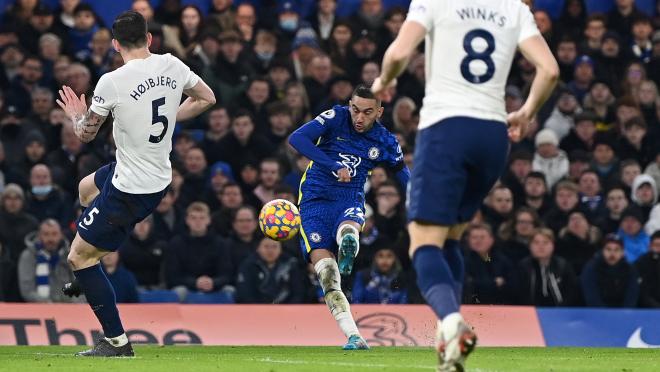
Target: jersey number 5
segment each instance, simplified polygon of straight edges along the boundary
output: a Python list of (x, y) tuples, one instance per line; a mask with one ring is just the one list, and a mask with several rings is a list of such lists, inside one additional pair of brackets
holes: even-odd
[[(474, 29), (466, 34), (463, 41), (463, 47), (467, 54), (467, 56), (461, 61), (461, 74), (466, 80), (474, 84), (479, 84), (487, 82), (494, 76), (495, 70), (495, 65), (491, 56), (495, 50), (495, 39), (491, 33), (483, 29)], [(482, 61), (488, 67), (483, 75), (474, 75), (470, 70), (470, 63), (475, 60)], [(476, 51), (471, 43), (476, 39), (481, 39), (485, 41), (486, 45), (486, 49), (482, 51)]]
[(163, 130), (158, 136), (150, 135), (149, 142), (154, 143), (158, 143), (162, 141), (167, 131), (168, 127), (168, 121), (167, 117), (159, 114), (159, 107), (165, 104), (165, 97), (162, 97), (153, 101), (152, 102), (152, 125), (159, 123), (163, 123)]

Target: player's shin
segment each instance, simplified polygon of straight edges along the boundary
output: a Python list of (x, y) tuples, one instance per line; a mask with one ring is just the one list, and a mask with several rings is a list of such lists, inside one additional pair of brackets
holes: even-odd
[(416, 249), (414, 253), (413, 262), (417, 275), (417, 284), (422, 294), (439, 319), (443, 319), (448, 315), (459, 311), (459, 305), (454, 287), (454, 279), (450, 268), (441, 249), (437, 246), (431, 245), (425, 245)]
[(78, 270), (73, 272), (88, 302), (102, 326), (104, 334), (107, 339), (113, 346), (118, 347), (126, 345), (128, 341), (121, 322), (116, 304), (116, 299), (114, 289), (99, 264)]
[(323, 258), (316, 263), (314, 267), (317, 274), (324, 293), (325, 301), (331, 313), (337, 322), (339, 327), (347, 337), (359, 335), (357, 326), (350, 311), (350, 306), (348, 301), (341, 289), (340, 280), (340, 276), (338, 266), (335, 260), (331, 258)]

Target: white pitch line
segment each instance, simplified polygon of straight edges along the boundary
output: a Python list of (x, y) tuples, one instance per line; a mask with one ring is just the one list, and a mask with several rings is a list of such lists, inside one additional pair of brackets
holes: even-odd
[(298, 360), (286, 359), (284, 360), (268, 358), (260, 358), (256, 359), (249, 359), (251, 360), (255, 360), (259, 362), (274, 363), (282, 364), (301, 365), (319, 365), (334, 366), (349, 367), (372, 368), (379, 368), (396, 367), (418, 369), (424, 369), (431, 370), (435, 368), (435, 366), (421, 365), (397, 365), (381, 364), (363, 363), (341, 362), (311, 362), (302, 360)]

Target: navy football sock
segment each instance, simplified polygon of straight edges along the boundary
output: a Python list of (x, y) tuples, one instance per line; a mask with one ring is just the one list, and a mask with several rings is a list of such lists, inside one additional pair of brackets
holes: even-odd
[(110, 338), (116, 337), (125, 333), (121, 322), (116, 304), (116, 299), (114, 290), (106, 275), (102, 270), (100, 263), (93, 266), (73, 272), (80, 285), (87, 300), (99, 321), (103, 329), (105, 337)]
[(451, 270), (448, 265), (443, 253), (438, 246), (429, 245), (425, 245), (418, 248), (415, 252), (413, 258), (413, 264), (417, 274), (417, 283), (420, 290), (427, 302), (435, 312), (439, 319), (441, 319), (450, 314), (459, 311), (459, 305), (456, 300), (456, 296), (454, 288), (454, 281)]
[(444, 257), (452, 273), (454, 281), (454, 288), (458, 304), (461, 304), (462, 300), (462, 293), (465, 268), (463, 254), (461, 250), (460, 241), (452, 239), (447, 239), (443, 248)]

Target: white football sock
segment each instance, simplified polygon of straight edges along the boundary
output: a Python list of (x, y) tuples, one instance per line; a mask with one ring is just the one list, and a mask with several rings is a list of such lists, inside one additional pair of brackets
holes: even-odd
[(351, 313), (349, 303), (340, 286), (340, 276), (337, 262), (333, 259), (329, 258), (325, 258), (318, 261), (314, 266), (324, 293), (325, 301), (331, 313), (337, 322), (339, 327), (346, 336), (359, 335), (359, 331)]
[(458, 312), (455, 312), (448, 315), (443, 318), (441, 323), (442, 331), (442, 335), (446, 341), (456, 336), (460, 324), (464, 322), (462, 315)]
[(120, 347), (125, 345), (128, 343), (128, 339), (125, 333), (117, 337), (109, 338), (106, 337), (106, 339), (112, 346), (116, 347)]

